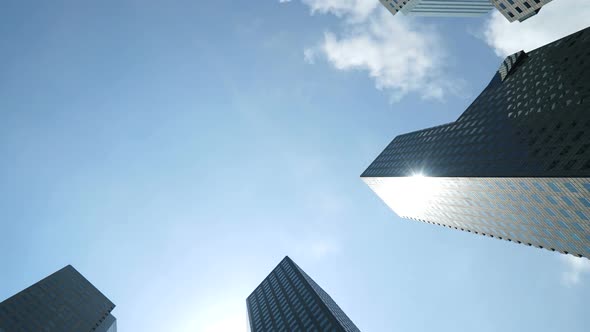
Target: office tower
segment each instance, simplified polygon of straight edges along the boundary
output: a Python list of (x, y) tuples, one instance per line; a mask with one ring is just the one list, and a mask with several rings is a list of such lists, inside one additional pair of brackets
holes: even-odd
[(110, 314), (115, 305), (78, 272), (69, 265), (0, 303), (0, 332), (38, 331), (57, 332), (116, 332), (116, 318)]
[(492, 8), (496, 7), (510, 22), (517, 20), (521, 22), (537, 14), (543, 6), (553, 0), (379, 0), (393, 15), (401, 11), (404, 15), (415, 16), (434, 16), (457, 17), (472, 17), (481, 16), (489, 12)]
[(370, 165), (361, 176), (364, 182), (392, 209), (401, 217), (576, 255), (590, 258), (590, 27), (528, 53), (521, 51), (506, 58), (487, 87), (455, 122), (397, 136)]
[(285, 257), (269, 275), (254, 291), (247, 299), (247, 307), (251, 332), (274, 331), (326, 331), (341, 332), (360, 331), (327, 293), (288, 257)]
[(415, 16), (435, 16), (458, 17), (472, 17), (481, 16), (493, 9), (494, 5), (488, 0), (379, 0), (393, 15), (401, 11), (404, 15)]
[(501, 12), (503, 16), (511, 22), (517, 20), (521, 22), (535, 15), (540, 11), (541, 7), (553, 0), (491, 0), (494, 6)]

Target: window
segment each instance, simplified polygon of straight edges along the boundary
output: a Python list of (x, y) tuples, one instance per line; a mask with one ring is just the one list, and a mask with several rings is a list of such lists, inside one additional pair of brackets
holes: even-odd
[(545, 207), (544, 210), (551, 216), (556, 216), (555, 212), (551, 209), (547, 207)]
[(579, 217), (584, 220), (590, 220), (583, 212), (579, 211), (575, 211), (575, 212), (578, 216)]
[(579, 201), (587, 207), (590, 207), (590, 201), (588, 199), (584, 198), (579, 198)]
[(571, 218), (571, 215), (564, 209), (559, 209), (560, 213), (565, 217), (567, 218)]
[(518, 6), (516, 7), (515, 8), (518, 13), (522, 13), (522, 11)]
[(578, 192), (577, 190), (571, 183), (567, 182), (568, 183), (564, 183), (564, 185), (569, 191), (573, 193), (577, 193)]
[(577, 160), (571, 160), (569, 161), (568, 161), (564, 167), (565, 170), (569, 170), (576, 164)]
[(561, 192), (561, 191), (557, 186), (555, 183), (551, 182), (549, 182), (548, 185), (554, 192)]
[(557, 201), (555, 201), (555, 199), (551, 196), (547, 195), (549, 196), (546, 196), (547, 200), (551, 203), (555, 205), (557, 205)]
[[(543, 203), (539, 196), (536, 194), (534, 194), (530, 196), (538, 203), (541, 204)], [(590, 202), (589, 203), (590, 205)]]
[(564, 202), (569, 206), (574, 206), (574, 204), (567, 196), (563, 196), (561, 197)]
[(528, 2), (525, 1), (524, 4), (526, 8), (531, 8), (531, 7)]
[(580, 155), (584, 153), (590, 146), (590, 144), (584, 144), (576, 153), (576, 155)]
[[(545, 191), (541, 184), (540, 184), (536, 182), (533, 183), (533, 184), (537, 190), (541, 191)], [(590, 189), (589, 190), (590, 192)]]

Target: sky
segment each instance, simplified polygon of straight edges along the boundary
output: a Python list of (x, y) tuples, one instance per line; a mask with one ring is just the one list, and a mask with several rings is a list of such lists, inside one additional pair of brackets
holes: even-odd
[(590, 0), (554, 0), (525, 23), (509, 23), (497, 12), (471, 19), (393, 17), (374, 0), (156, 1), (16, 1), (0, 3), (0, 301), (70, 263), (117, 305), (114, 311), (120, 331), (245, 332), (247, 328), (246, 298), (286, 254), (324, 288), (362, 331), (586, 331), (590, 321), (590, 261), (426, 224), (400, 219), (359, 179), (360, 174), (396, 135), (456, 120), (492, 78), (504, 56), (521, 49), (530, 50), (590, 25)]

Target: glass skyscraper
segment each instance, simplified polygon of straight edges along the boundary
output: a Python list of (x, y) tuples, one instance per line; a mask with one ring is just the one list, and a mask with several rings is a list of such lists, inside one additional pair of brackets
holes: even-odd
[(492, 0), (492, 2), (502, 15), (511, 22), (517, 20), (521, 22), (535, 15), (540, 11), (541, 7), (553, 0)]
[(288, 257), (285, 257), (269, 275), (254, 291), (247, 299), (247, 307), (251, 332), (298, 331), (318, 331), (347, 332), (360, 331), (325, 291), (318, 285)]
[(472, 17), (481, 16), (489, 12), (492, 8), (496, 7), (505, 18), (512, 22), (516, 20), (521, 22), (537, 14), (543, 6), (553, 0), (380, 0), (381, 3), (394, 15), (401, 11), (404, 15), (415, 16), (433, 16), (456, 17)]
[(579, 256), (590, 258), (590, 27), (578, 32), (528, 53), (521, 51), (506, 58), (487, 87), (455, 122), (397, 136), (370, 165), (360, 177), (391, 208), (401, 217)]
[(78, 272), (69, 265), (0, 303), (0, 332), (31, 332), (35, 331), (58, 332), (117, 332), (116, 318), (110, 314), (115, 305)]
[(484, 15), (495, 7), (489, 0), (379, 0), (394, 16), (397, 12), (401, 12), (405, 15), (414, 16), (435, 16), (458, 17), (472, 17)]

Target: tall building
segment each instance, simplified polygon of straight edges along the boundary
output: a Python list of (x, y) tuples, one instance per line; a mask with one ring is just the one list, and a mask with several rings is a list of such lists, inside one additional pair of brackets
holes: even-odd
[(401, 12), (405, 15), (412, 16), (435, 16), (458, 17), (474, 17), (481, 16), (489, 12), (495, 6), (488, 0), (379, 0), (394, 16), (397, 12)]
[(541, 7), (553, 0), (491, 0), (494, 5), (500, 12), (503, 16), (511, 22), (517, 20), (521, 22), (535, 15), (540, 11)]
[(474, 17), (481, 16), (489, 12), (492, 8), (496, 7), (510, 22), (517, 20), (521, 22), (537, 14), (543, 6), (553, 0), (380, 0), (381, 3), (394, 15), (401, 11), (404, 15), (415, 16), (434, 16), (457, 17)]
[(0, 332), (23, 332), (36, 331), (59, 332), (117, 332), (116, 318), (110, 314), (115, 305), (78, 272), (69, 265), (0, 303)]
[(455, 122), (397, 136), (361, 175), (364, 182), (392, 209), (401, 217), (584, 257), (590, 257), (590, 51), (590, 27), (528, 53), (521, 51), (506, 58), (487, 87)]
[(269, 275), (254, 291), (247, 299), (247, 307), (251, 332), (276, 331), (320, 331), (345, 332), (360, 331), (325, 291), (318, 285), (288, 257), (285, 257)]

